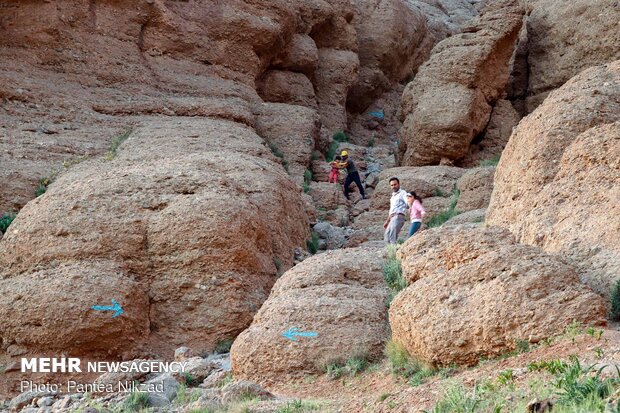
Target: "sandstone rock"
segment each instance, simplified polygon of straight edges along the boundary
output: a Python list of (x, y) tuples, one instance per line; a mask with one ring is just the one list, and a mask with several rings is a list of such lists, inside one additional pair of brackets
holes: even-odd
[(308, 35), (300, 33), (295, 33), (290, 42), (284, 50), (271, 63), (272, 67), (297, 72), (301, 72), (310, 77), (318, 66), (318, 51), (314, 40)]
[(450, 226), (467, 224), (472, 223), (481, 224), (485, 221), (486, 208), (482, 208), (468, 211), (461, 213), (451, 218), (442, 225), (445, 226)]
[(580, 275), (584, 281), (600, 294), (607, 295), (620, 273), (620, 212), (618, 208), (620, 174), (618, 164), (620, 155), (620, 60), (611, 64), (586, 70), (549, 95), (545, 102), (521, 122), (512, 135), (497, 168), (492, 196), (487, 215), (487, 223), (508, 228), (520, 242), (539, 246), (545, 251), (562, 254), (578, 265)]
[(508, 63), (511, 57), (521, 25), (523, 12), (517, 0), (502, 0), (488, 4), (480, 18), (464, 29), (464, 33), (445, 39), (434, 48), (431, 57), (420, 69), (413, 82), (408, 85), (403, 94), (402, 105), (403, 127), (400, 131), (402, 160), (401, 165), (423, 165), (436, 164), (444, 157), (455, 160), (465, 156), (472, 141), (487, 125), (493, 105), (500, 97), (508, 81), (509, 71)]
[(317, 233), (320, 239), (320, 241), (324, 241), (324, 248), (320, 248), (329, 250), (342, 248), (347, 239), (351, 232), (350, 230), (346, 230), (343, 228), (334, 226), (329, 223), (325, 222), (320, 222), (313, 226), (313, 231)]
[(271, 70), (265, 73), (258, 85), (259, 93), (264, 100), (268, 102), (277, 102), (304, 106), (312, 108), (317, 107), (313, 86), (310, 80), (304, 74), (295, 72)]
[(156, 374), (149, 371), (144, 372), (153, 360), (144, 360), (136, 359), (131, 361), (136, 364), (140, 371), (122, 372), (107, 372), (99, 376), (94, 382), (99, 384), (117, 386), (119, 382), (143, 381), (149, 378), (153, 378)]
[[(143, 347), (161, 354), (170, 353), (181, 344), (195, 348), (198, 352), (209, 351), (220, 341), (235, 335), (249, 324), (276, 279), (275, 256), (285, 268), (293, 264), (293, 248), (304, 245), (310, 234), (299, 191), (261, 139), (250, 129), (231, 122), (205, 119), (177, 119), (145, 122), (121, 147), (113, 161), (87, 161), (75, 166), (52, 185), (44, 196), (28, 204), (12, 225), (12, 231), (2, 238), (0, 287), (6, 296), (0, 303), (1, 338), (6, 345), (17, 343), (33, 351), (64, 351), (77, 356), (103, 354), (130, 357)], [(91, 310), (92, 305), (109, 305), (112, 298), (122, 305), (124, 313), (114, 319), (110, 313)]]
[(211, 373), (208, 377), (204, 379), (203, 383), (201, 383), (199, 387), (204, 388), (213, 388), (217, 387), (222, 383), (229, 377), (229, 373), (223, 370), (218, 370)]
[(173, 373), (172, 377), (179, 381), (188, 385), (187, 381), (190, 380), (193, 382), (200, 382), (204, 380), (213, 370), (217, 368), (215, 364), (210, 362), (205, 359), (201, 357), (193, 357), (185, 360), (186, 364), (184, 373)]
[(422, 11), (426, 16), (428, 28), (437, 42), (461, 31), (461, 27), (465, 25), (478, 15), (478, 11), (472, 6), (471, 2), (464, 0), (405, 0), (408, 6)]
[[(321, 364), (346, 360), (355, 352), (361, 352), (371, 358), (382, 354), (386, 334), (385, 301), (388, 292), (382, 277), (383, 249), (355, 248), (329, 251), (307, 259), (284, 274), (275, 285), (268, 300), (256, 315), (253, 324), (236, 339), (231, 350), (231, 361), (235, 377), (252, 380), (262, 384), (285, 382), (291, 378), (321, 371)], [(317, 333), (312, 337), (293, 336), (294, 341), (282, 335), (295, 327), (302, 332)]]
[(575, 269), (554, 255), (548, 255), (537, 248), (516, 243), (509, 231), (495, 227), (466, 227), (458, 226), (425, 231), (406, 242), (397, 254), (403, 265), (403, 275), (411, 285), (397, 295), (390, 306), (389, 317), (394, 340), (404, 345), (411, 354), (429, 363), (441, 365), (457, 364), (474, 365), (483, 357), (493, 357), (513, 349), (518, 339), (534, 343), (561, 332), (574, 320), (588, 324), (605, 324), (606, 303), (587, 287), (581, 284)]
[(426, 198), (436, 196), (450, 196), (455, 186), (457, 181), (467, 170), (455, 167), (443, 166), (428, 166), (426, 167), (399, 167), (387, 169), (381, 172), (378, 183), (373, 194), (372, 203), (372, 209), (380, 209), (389, 210), (390, 197), (392, 192), (389, 186), (389, 179), (392, 177), (399, 177), (401, 188), (408, 192), (415, 191), (417, 195)]
[(305, 107), (274, 103), (257, 105), (256, 110), (259, 115), (255, 126), (256, 132), (267, 141), (272, 151), (277, 156), (282, 156), (283, 161), (287, 162), (288, 171), (294, 176), (300, 185), (303, 181), (303, 175), (310, 160), (319, 131), (319, 119), (316, 111)]
[(533, 5), (533, 9), (527, 19), (528, 41), (529, 85), (527, 104), (528, 113), (533, 111), (544, 99), (551, 90), (559, 87), (571, 78), (589, 67), (611, 62), (620, 58), (620, 37), (617, 23), (620, 19), (620, 5), (603, 0), (578, 0), (567, 3), (558, 3), (552, 0), (539, 0)]
[(457, 187), (460, 191), (460, 195), (455, 209), (462, 212), (484, 208), (488, 206), (493, 188), (493, 183), (495, 167), (481, 168), (471, 169), (457, 180)]
[(352, 23), (356, 30), (359, 44), (360, 71), (358, 79), (349, 92), (347, 99), (347, 108), (354, 112), (360, 112), (366, 109), (380, 94), (388, 89), (393, 82), (401, 82), (416, 72), (418, 68), (428, 57), (435, 41), (428, 31), (424, 14), (414, 8), (410, 8), (403, 0), (381, 0), (373, 1), (358, 0), (354, 2), (356, 10)]
[[(158, 407), (167, 406), (176, 398), (177, 392), (180, 386), (177, 380), (169, 373), (165, 373), (148, 381), (142, 385), (144, 389), (149, 389), (148, 393), (148, 400), (149, 406)], [(153, 391), (149, 390), (152, 388), (162, 389), (162, 390)]]
[(342, 185), (326, 182), (311, 182), (309, 194), (312, 198), (319, 212), (319, 219), (320, 217), (320, 212), (332, 211), (336, 209), (340, 206), (346, 205), (346, 199), (343, 194)]
[(9, 403), (9, 408), (13, 411), (19, 411), (23, 408), (27, 406), (36, 398), (40, 397), (44, 397), (52, 394), (48, 392), (24, 392), (13, 398)]
[(480, 165), (481, 161), (488, 161), (499, 158), (508, 141), (513, 130), (517, 125), (521, 118), (510, 102), (501, 98), (496, 103), (492, 111), (490, 119), (485, 131), (480, 138), (476, 138), (469, 148), (469, 153), (463, 158), (456, 163), (460, 166), (468, 167)]
[(193, 357), (192, 351), (190, 348), (186, 347), (180, 347), (175, 350), (174, 355), (174, 360), (177, 361), (183, 361), (192, 357)]
[(357, 54), (351, 51), (346, 50), (324, 49), (319, 49), (319, 65), (315, 73), (314, 85), (321, 121), (330, 137), (335, 131), (346, 129), (346, 111), (345, 107), (346, 99), (349, 89), (355, 82), (357, 78), (359, 66), (359, 60)]

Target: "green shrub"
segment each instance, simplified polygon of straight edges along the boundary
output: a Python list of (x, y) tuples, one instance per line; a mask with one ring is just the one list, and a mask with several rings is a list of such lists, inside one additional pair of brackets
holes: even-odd
[(498, 155), (494, 157), (486, 160), (481, 160), (479, 164), (480, 167), (487, 167), (494, 166), (498, 165), (500, 158), (501, 155)]
[(124, 411), (137, 412), (148, 407), (148, 401), (149, 395), (145, 392), (132, 392), (129, 397), (125, 400), (124, 405)]
[(407, 379), (410, 385), (416, 386), (424, 383), (426, 379), (436, 374), (439, 370), (435, 369), (411, 356), (405, 348), (400, 343), (390, 340), (386, 344), (385, 353), (391, 366), (392, 373)]
[(346, 375), (355, 376), (363, 372), (369, 368), (370, 364), (367, 355), (357, 351), (355, 354), (345, 361), (333, 361), (328, 363), (323, 366), (323, 369), (329, 378), (334, 380)]
[(316, 411), (320, 410), (320, 407), (316, 403), (307, 401), (303, 401), (300, 399), (294, 400), (287, 403), (286, 406), (280, 407), (275, 413), (302, 413)]
[[(216, 348), (215, 346), (214, 352), (217, 354), (222, 354), (229, 353), (232, 345), (234, 341), (234, 339), (224, 339), (217, 343)], [(276, 266), (277, 268), (277, 263)]]
[(440, 226), (453, 217), (461, 213), (455, 209), (458, 202), (460, 196), (460, 192), (458, 189), (454, 189), (452, 196), (450, 205), (448, 209), (439, 213), (431, 218), (427, 223), (427, 227), (431, 228)]
[(367, 147), (371, 148), (375, 146), (375, 140), (376, 139), (373, 138), (369, 139), (367, 143)]
[(400, 261), (396, 258), (396, 253), (398, 249), (398, 245), (387, 245), (387, 258), (383, 266), (384, 281), (390, 290), (387, 299), (386, 306), (389, 307), (394, 297), (408, 285), (402, 274), (402, 269)]
[(188, 389), (187, 384), (181, 384), (177, 390), (177, 394), (175, 400), (175, 404), (182, 405), (188, 404), (193, 402), (199, 399), (201, 395), (201, 391), (197, 389)]
[(611, 305), (610, 318), (616, 321), (620, 320), (620, 279), (615, 284), (611, 294)]
[(315, 150), (314, 149), (311, 156), (311, 160), (313, 161), (321, 159), (321, 153), (319, 151)]
[(201, 383), (200, 382), (199, 380), (198, 380), (188, 372), (184, 372), (182, 376), (182, 380), (185, 385), (189, 387), (194, 387)]
[(335, 132), (332, 137), (333, 139), (333, 141), (340, 143), (344, 142), (348, 142), (348, 138), (345, 132), (341, 130), (339, 130)]
[(329, 144), (329, 145), (327, 150), (325, 154), (325, 159), (329, 162), (333, 161), (339, 146), (339, 142), (333, 141)]
[(310, 190), (310, 183), (312, 182), (313, 176), (312, 172), (310, 170), (306, 169), (303, 176), (304, 178), (303, 187), (304, 193), (308, 193)]
[(109, 151), (105, 154), (105, 159), (109, 161), (115, 158), (117, 154), (117, 151), (121, 144), (131, 135), (133, 129), (128, 129), (121, 134), (112, 139), (111, 145)]
[(0, 232), (5, 234), (7, 230), (10, 225), (14, 220), (16, 218), (16, 214), (12, 212), (8, 213), (4, 213), (0, 218)]
[(319, 244), (319, 238), (317, 233), (313, 231), (311, 237), (311, 239), (306, 241), (307, 249), (311, 254), (316, 254), (318, 250)]

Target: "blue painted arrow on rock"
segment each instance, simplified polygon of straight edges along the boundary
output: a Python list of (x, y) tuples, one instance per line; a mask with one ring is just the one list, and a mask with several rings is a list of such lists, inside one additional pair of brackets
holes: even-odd
[(383, 110), (379, 110), (381, 111), (375, 111), (369, 112), (369, 114), (370, 116), (380, 120), (383, 120), (384, 118), (384, 114)]
[(111, 301), (113, 305), (111, 306), (103, 306), (95, 305), (91, 307), (93, 310), (106, 311), (113, 311), (115, 312), (113, 316), (114, 319), (122, 314), (123, 314), (123, 310), (119, 303), (116, 300), (112, 299)]
[(315, 332), (305, 332), (299, 331), (299, 328), (295, 327), (293, 327), (282, 333), (282, 336), (289, 339), (293, 341), (297, 341), (297, 337), (317, 337), (319, 333)]

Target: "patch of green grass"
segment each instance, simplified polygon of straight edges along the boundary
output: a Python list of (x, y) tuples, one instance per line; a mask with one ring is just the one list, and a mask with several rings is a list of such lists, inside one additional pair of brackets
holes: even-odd
[(116, 157), (118, 149), (123, 142), (128, 139), (131, 134), (133, 130), (131, 129), (127, 129), (121, 134), (113, 138), (110, 147), (109, 151), (106, 153), (105, 158), (106, 160), (110, 161)]
[(176, 397), (174, 401), (176, 405), (183, 405), (197, 401), (201, 397), (201, 392), (197, 389), (188, 389), (187, 384), (181, 384), (178, 389)]
[(351, 376), (355, 376), (367, 370), (371, 365), (367, 355), (357, 350), (351, 357), (344, 361), (340, 360), (336, 360), (325, 363), (322, 367), (323, 370), (330, 379), (335, 380), (346, 375)]
[(396, 253), (398, 249), (398, 245), (387, 245), (387, 258), (384, 264), (383, 269), (384, 280), (390, 291), (387, 300), (386, 305), (389, 309), (391, 302), (396, 295), (407, 286), (407, 283), (403, 276), (401, 262), (396, 258)]
[(610, 318), (615, 321), (620, 320), (620, 279), (615, 284), (611, 294), (611, 303)]
[(224, 378), (224, 379), (217, 383), (216, 386), (216, 387), (221, 388), (226, 386), (234, 381), (234, 379), (231, 372), (228, 372)]
[(499, 162), (501, 155), (498, 155), (494, 157), (486, 160), (481, 160), (479, 164), (480, 167), (484, 167), (497, 166)]
[(275, 413), (303, 413), (308, 412), (319, 411), (320, 407), (317, 403), (309, 401), (304, 401), (299, 399), (288, 402), (285, 406), (279, 408)]
[(428, 222), (427, 225), (428, 228), (438, 227), (442, 225), (451, 218), (461, 213), (455, 209), (458, 202), (460, 195), (460, 191), (457, 189), (455, 189), (452, 194), (451, 202), (449, 208), (432, 217)]
[(181, 377), (182, 379), (183, 384), (184, 384), (189, 387), (194, 387), (201, 383), (200, 382), (200, 381), (189, 373), (188, 372), (184, 372)]
[(313, 178), (313, 175), (311, 171), (307, 169), (306, 169), (303, 176), (304, 178), (303, 187), (304, 193), (308, 193), (310, 190), (310, 184)]
[(367, 143), (367, 147), (371, 148), (375, 146), (375, 140), (376, 139), (373, 138), (369, 139)]
[(284, 158), (284, 154), (278, 147), (278, 146), (273, 143), (269, 143), (268, 145), (273, 155), (280, 159), (280, 161), (286, 171), (289, 172), (288, 163), (288, 161)]
[(319, 238), (317, 233), (313, 231), (311, 235), (311, 239), (306, 241), (307, 249), (311, 254), (316, 254), (318, 250), (319, 244)]
[(321, 159), (321, 153), (319, 151), (315, 150), (314, 149), (311, 155), (311, 160), (313, 161)]
[(215, 354), (222, 354), (229, 353), (234, 340), (235, 339), (230, 339), (225, 339), (218, 342), (214, 350)]
[(0, 232), (5, 234), (7, 230), (10, 225), (14, 220), (16, 218), (16, 214), (12, 212), (11, 212), (3, 214), (0, 218)]
[(384, 401), (391, 396), (390, 393), (383, 393), (379, 396), (378, 400), (379, 402), (383, 402)]
[(349, 141), (348, 137), (344, 131), (340, 130), (337, 131), (332, 135), (333, 141), (341, 143), (343, 142), (347, 142)]
[(420, 361), (410, 355), (403, 345), (393, 340), (389, 340), (386, 344), (385, 353), (391, 366), (393, 374), (406, 378), (411, 386), (417, 386), (423, 384), (428, 378), (433, 376), (440, 371)]
[(148, 393), (144, 392), (132, 392), (128, 398), (125, 401), (123, 405), (124, 411), (138, 412), (148, 407)]

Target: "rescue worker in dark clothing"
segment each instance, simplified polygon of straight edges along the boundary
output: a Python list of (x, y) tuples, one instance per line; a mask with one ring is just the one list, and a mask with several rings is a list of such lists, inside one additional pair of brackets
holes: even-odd
[(347, 151), (343, 150), (341, 153), (342, 160), (338, 166), (341, 169), (347, 169), (347, 174), (346, 178), (344, 182), (343, 189), (345, 197), (349, 200), (349, 187), (351, 183), (355, 182), (359, 190), (362, 199), (366, 199), (364, 189), (362, 185), (360, 177), (358, 172), (353, 161), (349, 159)]

